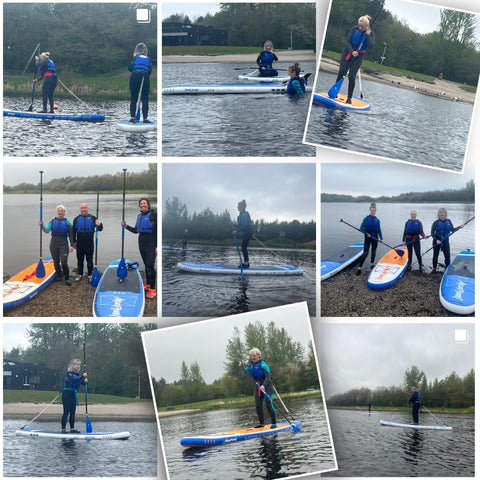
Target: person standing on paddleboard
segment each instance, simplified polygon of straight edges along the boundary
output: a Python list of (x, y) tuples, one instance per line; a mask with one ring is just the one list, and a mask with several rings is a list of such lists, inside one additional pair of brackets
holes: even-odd
[(299, 96), (303, 95), (306, 91), (305, 79), (300, 77), (300, 73), (301, 69), (299, 64), (295, 63), (294, 65), (289, 66), (287, 71), (290, 78), (287, 84), (286, 91), (287, 94)]
[(421, 404), (421, 398), (420, 393), (417, 389), (416, 387), (411, 387), (411, 392), (410, 397), (408, 401), (408, 403), (412, 405), (412, 413), (413, 421), (414, 425), (419, 423), (419, 419), (418, 415)]
[(123, 219), (121, 223), (128, 231), (139, 235), (138, 240), (139, 250), (143, 261), (145, 265), (146, 282), (144, 286), (146, 293), (146, 298), (153, 299), (156, 295), (156, 280), (155, 261), (157, 253), (157, 213), (151, 209), (150, 202), (147, 198), (141, 198), (139, 202), (140, 213), (138, 214), (135, 227), (130, 227)]
[[(261, 353), (258, 348), (254, 348), (249, 351), (250, 363), (248, 366), (244, 366), (241, 360), (238, 365), (245, 372), (249, 374), (256, 381), (254, 395), (256, 408), (258, 419), (258, 425), (254, 428), (260, 428), (265, 426), (264, 421), (263, 401), (266, 400), (266, 406), (270, 416), (271, 422), (271, 428), (276, 428), (276, 414), (272, 400), (274, 391), (273, 383), (270, 374), (270, 369), (268, 365), (261, 357)], [(265, 392), (270, 398), (266, 398)]]
[[(253, 233), (252, 228), (252, 223), (250, 215), (246, 210), (246, 202), (244, 199), (238, 203), (237, 208), (240, 213), (237, 218), (237, 224), (235, 228), (232, 233), (235, 235), (238, 233), (242, 233), (242, 245), (241, 247), (244, 259), (243, 263), (243, 268), (249, 268), (250, 266), (249, 260), (248, 245)], [(240, 264), (238, 268), (242, 267)]]
[(347, 98), (346, 102), (350, 104), (355, 86), (355, 81), (357, 73), (362, 63), (364, 54), (375, 45), (375, 33), (370, 27), (370, 21), (371, 17), (367, 14), (359, 18), (356, 26), (351, 28), (347, 37), (347, 42), (341, 56), (339, 71), (337, 77), (337, 82), (342, 78), (348, 74), (349, 81)]
[[(68, 254), (72, 252), (74, 247), (73, 227), (69, 220), (65, 218), (66, 210), (63, 205), (56, 206), (57, 216), (50, 221), (45, 228), (44, 223), (41, 219), (39, 223), (45, 233), (51, 232), (50, 252), (54, 263), (56, 274), (56, 281), (61, 281), (63, 275), (66, 285), (70, 287), (71, 283), (69, 277)], [(70, 248), (68, 245), (68, 240), (70, 243)]]
[(39, 56), (35, 56), (36, 66), (39, 70), (40, 78), (33, 81), (38, 82), (43, 81), (42, 92), (43, 109), (41, 113), (47, 113), (47, 103), (50, 103), (50, 108), (49, 113), (54, 113), (54, 103), (53, 94), (57, 85), (57, 78), (55, 64), (50, 58), (50, 52), (43, 52)]
[(278, 61), (278, 57), (276, 55), (273, 51), (273, 43), (268, 39), (264, 44), (264, 49), (258, 56), (256, 62), (259, 68), (259, 77), (271, 77), (278, 76), (278, 72), (273, 66), (273, 61)]
[(362, 254), (358, 261), (358, 267), (357, 265), (356, 276), (361, 274), (363, 264), (368, 255), (371, 246), (371, 269), (373, 269), (378, 241), (383, 242), (383, 236), (381, 230), (380, 221), (376, 216), (376, 204), (371, 202), (370, 209), (370, 214), (365, 217), (362, 222), (360, 228), (365, 233), (364, 240), (364, 249)]
[(140, 43), (136, 45), (133, 55), (134, 57), (129, 66), (128, 69), (131, 73), (129, 85), (131, 94), (130, 109), (130, 122), (135, 123), (137, 122), (136, 117), (137, 104), (140, 97), (142, 104), (142, 114), (144, 123), (152, 123), (148, 120), (149, 100), (150, 78), (152, 70), (152, 65), (148, 55), (148, 49), (144, 43)]
[(433, 239), (433, 246), (432, 273), (435, 273), (437, 268), (440, 251), (443, 251), (445, 266), (445, 268), (449, 266), (450, 262), (450, 251), (449, 236), (464, 226), (464, 225), (455, 228), (452, 223), (447, 217), (447, 213), (446, 209), (442, 207), (437, 211), (437, 220), (434, 221), (431, 228), (431, 235)]
[(90, 214), (88, 204), (82, 203), (80, 206), (80, 215), (74, 218), (73, 227), (74, 245), (76, 249), (77, 263), (77, 270), (78, 276), (74, 279), (77, 281), (81, 280), (84, 270), (84, 259), (87, 264), (87, 272), (88, 278), (90, 281), (93, 271), (94, 237), (95, 230), (98, 226), (98, 231), (103, 231), (103, 224), (94, 215)]
[(62, 390), (62, 394), (63, 414), (61, 420), (61, 432), (66, 434), (66, 425), (68, 420), (70, 428), (70, 433), (81, 433), (74, 428), (75, 424), (75, 420), (76, 408), (79, 404), (78, 397), (78, 388), (82, 385), (84, 385), (88, 382), (87, 373), (80, 373), (81, 365), (81, 361), (78, 359), (72, 359), (68, 367), (68, 369), (64, 379), (64, 386)]
[(420, 273), (423, 269), (422, 264), (421, 247), (419, 237), (425, 238), (425, 235), (423, 231), (423, 226), (421, 222), (417, 219), (417, 212), (413, 209), (410, 214), (410, 218), (405, 224), (402, 240), (402, 242), (405, 242), (407, 246), (408, 258), (408, 263), (407, 270), (411, 270), (412, 260), (413, 255), (412, 249), (414, 249), (417, 259), (419, 266)]

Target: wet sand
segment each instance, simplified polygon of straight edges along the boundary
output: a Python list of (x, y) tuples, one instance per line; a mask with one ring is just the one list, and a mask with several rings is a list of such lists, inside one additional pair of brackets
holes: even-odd
[(426, 272), (419, 273), (415, 266), (413, 271), (407, 271), (399, 281), (391, 287), (384, 290), (373, 290), (368, 287), (366, 282), (369, 271), (364, 265), (363, 273), (357, 277), (354, 267), (348, 268), (327, 280), (321, 282), (321, 317), (455, 317), (459, 319), (463, 317), (446, 310), (440, 303), (438, 292), (443, 272), (430, 273), (432, 269), (427, 266)]
[[(68, 286), (63, 282), (53, 282), (36, 296), (24, 304), (10, 311), (4, 312), (4, 317), (92, 317), (93, 313), (92, 308), (95, 290), (87, 279), (83, 278), (78, 282), (74, 280), (75, 274), (71, 274), (72, 285)], [(146, 299), (144, 317), (157, 317), (157, 301), (158, 295), (153, 299)], [(142, 278), (145, 278), (144, 272), (141, 270)]]

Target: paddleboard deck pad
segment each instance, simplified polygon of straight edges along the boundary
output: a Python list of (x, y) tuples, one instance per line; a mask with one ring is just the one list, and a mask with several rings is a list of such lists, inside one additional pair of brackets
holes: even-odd
[(3, 284), (3, 310), (7, 311), (23, 304), (35, 296), (51, 283), (55, 276), (55, 270), (52, 257), (44, 257), (42, 261), (45, 271), (45, 277), (39, 278), (35, 274), (38, 262), (31, 265), (12, 277)]
[(171, 250), (169, 251), (186, 252), (198, 252), (201, 250), (197, 248), (186, 248), (186, 249), (179, 247), (175, 247), (166, 245), (162, 245), (162, 249)]
[[(381, 259), (370, 273), (367, 280), (368, 287), (378, 290), (388, 288), (393, 285), (402, 277), (406, 270), (408, 263), (408, 254), (406, 246), (402, 246), (392, 249)], [(401, 257), (395, 250), (402, 250), (405, 254)]]
[(432, 425), (412, 424), (408, 424), (396, 422), (392, 421), (380, 420), (380, 424), (384, 426), (398, 427), (401, 428), (408, 428), (420, 430), (420, 429), (439, 430), (452, 430), (452, 427), (445, 425)]
[[(206, 94), (285, 94), (286, 89), (286, 85), (276, 83), (250, 84), (243, 83), (241, 84), (209, 84), (187, 85), (175, 85), (162, 87), (162, 95), (176, 95), (187, 94), (191, 95)], [(307, 92), (312, 90), (312, 86), (307, 86), (306, 88)]]
[(157, 124), (155, 120), (149, 117), (148, 119), (151, 123), (144, 123), (142, 119), (135, 123), (130, 122), (130, 118), (123, 119), (117, 123), (117, 128), (124, 131), (135, 133), (143, 133), (155, 130), (157, 128)]
[(180, 444), (185, 447), (204, 447), (227, 444), (248, 439), (287, 431), (294, 430), (294, 427), (299, 428), (302, 422), (298, 421), (292, 421), (292, 423), (286, 422), (279, 422), (276, 428), (270, 428), (270, 424), (260, 428), (249, 427), (249, 428), (239, 429), (201, 436), (191, 437), (185, 437), (180, 440)]
[(364, 245), (363, 241), (358, 243), (353, 244), (347, 247), (336, 254), (321, 262), (321, 280), (325, 280), (336, 274), (348, 266), (360, 257), (363, 251)]
[(326, 92), (322, 92), (320, 93), (315, 93), (313, 96), (313, 104), (333, 108), (337, 108), (346, 110), (361, 111), (366, 111), (370, 109), (370, 102), (364, 99), (352, 95), (352, 103), (350, 104), (346, 103), (347, 95), (343, 94), (338, 94), (335, 99), (330, 98)]
[[(177, 267), (178, 269), (189, 272), (207, 274), (230, 274), (241, 275), (241, 269), (237, 266), (233, 265), (215, 264), (201, 264), (186, 262), (178, 262)], [(303, 275), (303, 269), (288, 265), (280, 265), (278, 266), (262, 266), (246, 268), (243, 269), (243, 275)]]
[[(121, 260), (119, 259), (112, 262), (106, 269), (101, 277), (96, 290), (93, 305), (93, 314), (97, 317), (141, 317), (144, 311), (145, 301), (143, 282), (138, 268), (127, 268), (127, 277), (123, 279), (119, 279), (117, 275), (117, 271)], [(127, 266), (132, 264), (130, 261), (125, 259)]]
[(458, 253), (445, 271), (442, 280), (439, 290), (439, 296), (442, 306), (446, 309), (452, 312), (463, 315), (470, 314), (475, 311), (475, 252), (467, 250), (465, 250)]
[(26, 429), (18, 429), (14, 432), (17, 436), (21, 436), (37, 438), (69, 439), (92, 440), (127, 440), (130, 436), (130, 432), (102, 432), (80, 433), (72, 433), (50, 432), (42, 430), (29, 429), (25, 428)]
[(30, 118), (48, 120), (65, 120), (81, 122), (81, 121), (88, 122), (103, 122), (105, 119), (105, 115), (101, 114), (74, 114), (52, 113), (48, 113), (24, 111), (16, 111), (7, 109), (3, 109), (3, 116), (22, 118)]

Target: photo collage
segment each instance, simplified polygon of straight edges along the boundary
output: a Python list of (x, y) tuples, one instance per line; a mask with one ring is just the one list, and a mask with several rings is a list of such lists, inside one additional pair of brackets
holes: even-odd
[(161, 480), (237, 480), (291, 478), (476, 478), (475, 355), (475, 162), (480, 156), (480, 4), (475, 0), (236, 0), (232, 3), (165, 1), (56, 2), (1, 1), (3, 98), (2, 142), (3, 392), (2, 478), (157, 478)]

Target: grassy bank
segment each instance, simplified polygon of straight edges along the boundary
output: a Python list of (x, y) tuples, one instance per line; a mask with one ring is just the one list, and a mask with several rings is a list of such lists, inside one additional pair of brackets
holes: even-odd
[[(283, 240), (281, 239), (273, 239), (262, 242), (267, 248), (286, 249), (296, 249), (315, 250), (315, 245), (295, 242), (287, 239)], [(200, 245), (209, 246), (232, 246), (234, 240), (230, 239), (207, 240), (201, 239), (189, 239), (189, 246), (196, 246)], [(171, 246), (178, 244), (177, 246), (181, 246), (178, 238), (162, 238), (162, 244)], [(249, 248), (266, 248), (253, 238), (249, 243)]]
[[(473, 405), (472, 407), (460, 408), (428, 408), (428, 411), (432, 413), (443, 414), (475, 414), (475, 409)], [(397, 407), (389, 406), (372, 406), (372, 412), (378, 411), (411, 412), (411, 406), (401, 406)], [(368, 407), (348, 406), (331, 406), (327, 404), (327, 408), (330, 409), (349, 410), (364, 411), (368, 411)], [(423, 407), (420, 412), (428, 413)]]
[[(3, 390), (3, 399), (4, 403), (19, 403), (23, 402), (34, 403), (51, 403), (57, 394), (59, 395), (57, 399), (54, 403), (61, 403), (61, 396), (60, 392), (48, 391), (26, 390)], [(116, 404), (133, 403), (144, 402), (151, 402), (151, 400), (138, 400), (134, 398), (99, 394), (88, 393), (88, 403)]]

